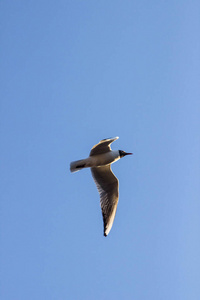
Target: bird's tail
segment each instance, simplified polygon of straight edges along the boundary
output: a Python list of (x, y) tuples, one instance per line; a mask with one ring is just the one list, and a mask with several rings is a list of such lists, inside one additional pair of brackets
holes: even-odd
[(86, 167), (87, 167), (86, 160), (87, 159), (81, 159), (83, 160), (74, 161), (70, 163), (70, 170), (71, 172), (75, 172), (80, 170)]

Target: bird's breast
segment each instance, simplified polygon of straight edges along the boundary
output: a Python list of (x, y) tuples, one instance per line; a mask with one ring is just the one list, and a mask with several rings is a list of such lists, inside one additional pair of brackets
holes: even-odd
[(96, 155), (89, 157), (90, 159), (91, 167), (97, 166), (101, 166), (110, 164), (116, 161), (120, 158), (119, 153), (118, 151), (112, 151), (102, 154)]

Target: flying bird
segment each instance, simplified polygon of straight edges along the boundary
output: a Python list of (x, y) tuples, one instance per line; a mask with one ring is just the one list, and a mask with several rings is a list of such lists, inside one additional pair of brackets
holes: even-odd
[(115, 162), (121, 158), (127, 155), (131, 155), (133, 153), (128, 153), (124, 151), (120, 150), (111, 150), (110, 144), (120, 137), (116, 137), (102, 140), (92, 148), (90, 154), (88, 158), (76, 161), (71, 162), (70, 167), (70, 172), (75, 172), (80, 170), (84, 168), (91, 168), (91, 172), (99, 193), (100, 195), (100, 201), (103, 218), (104, 226), (104, 236), (108, 235), (112, 227), (116, 212), (119, 196), (119, 184), (118, 180), (111, 170), (111, 164)]

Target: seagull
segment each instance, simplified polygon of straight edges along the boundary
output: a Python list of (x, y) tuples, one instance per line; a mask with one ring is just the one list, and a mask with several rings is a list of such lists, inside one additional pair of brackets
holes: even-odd
[(75, 172), (80, 170), (84, 168), (91, 168), (91, 172), (99, 193), (100, 195), (100, 203), (102, 212), (104, 227), (104, 236), (108, 235), (112, 227), (114, 220), (116, 212), (119, 196), (119, 184), (118, 180), (111, 170), (111, 164), (115, 162), (121, 158), (127, 155), (131, 155), (133, 153), (128, 153), (122, 150), (111, 150), (110, 144), (120, 137), (113, 138), (109, 138), (101, 140), (98, 144), (94, 145), (90, 152), (89, 158), (71, 162), (70, 167), (70, 172)]

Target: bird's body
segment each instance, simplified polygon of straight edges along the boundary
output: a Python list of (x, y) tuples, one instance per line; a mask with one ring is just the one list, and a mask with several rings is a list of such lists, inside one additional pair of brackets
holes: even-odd
[(91, 167), (98, 167), (108, 165), (120, 159), (119, 151), (118, 150), (116, 151), (111, 151), (103, 154), (99, 154), (91, 156), (88, 157), (88, 158), (73, 162), (70, 164), (70, 168), (71, 172), (75, 172), (79, 170), (79, 169)]
[(88, 158), (72, 162), (70, 165), (70, 171), (75, 172), (80, 170), (84, 168), (91, 168), (92, 175), (100, 195), (100, 200), (103, 218), (104, 224), (104, 235), (107, 236), (112, 227), (113, 222), (115, 217), (119, 196), (118, 185), (119, 187), (118, 180), (113, 173), (111, 169), (110, 165), (124, 156), (133, 153), (127, 153), (121, 150), (111, 150), (110, 144), (118, 138), (118, 137), (114, 138), (106, 139), (100, 141), (98, 144), (93, 147)]

